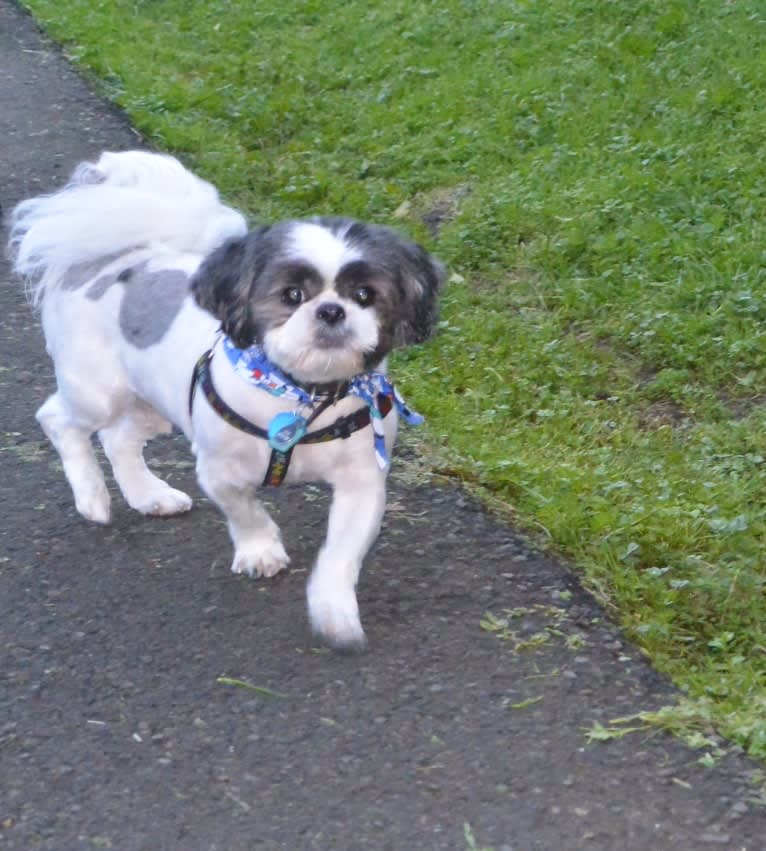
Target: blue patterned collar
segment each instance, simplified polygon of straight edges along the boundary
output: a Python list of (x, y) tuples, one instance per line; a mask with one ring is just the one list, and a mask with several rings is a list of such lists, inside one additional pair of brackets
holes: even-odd
[[(238, 349), (228, 337), (223, 337), (222, 344), (223, 351), (237, 374), (250, 384), (264, 390), (274, 396), (297, 401), (299, 407), (313, 408), (317, 396), (295, 382), (268, 359), (260, 346), (253, 345), (245, 349)], [(386, 397), (395, 405), (398, 412), (409, 425), (420, 425), (424, 421), (423, 417), (409, 408), (386, 375), (380, 372), (370, 371), (354, 376), (345, 386), (343, 396), (351, 395), (360, 398), (368, 407), (373, 430), (376, 459), (380, 469), (384, 469), (390, 464), (385, 445), (383, 419), (379, 401), (380, 397)]]

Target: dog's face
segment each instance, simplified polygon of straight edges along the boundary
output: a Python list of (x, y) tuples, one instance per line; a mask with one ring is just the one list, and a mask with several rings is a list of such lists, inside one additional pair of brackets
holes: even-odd
[(222, 329), (240, 349), (258, 342), (273, 363), (302, 383), (319, 383), (342, 380), (377, 366), (394, 346), (425, 341), (431, 333), (437, 314), (437, 295), (444, 276), (443, 267), (416, 244), (406, 240), (389, 229), (343, 219), (320, 218), (259, 228), (245, 237), (227, 242), (204, 261), (191, 283), (198, 304), (221, 320)]

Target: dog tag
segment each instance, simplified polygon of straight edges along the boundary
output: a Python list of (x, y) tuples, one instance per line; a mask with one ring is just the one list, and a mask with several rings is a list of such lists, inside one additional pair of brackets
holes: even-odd
[(272, 419), (268, 427), (268, 442), (272, 449), (282, 452), (287, 452), (297, 444), (306, 433), (307, 423), (303, 417), (295, 413), (285, 412), (279, 414)]

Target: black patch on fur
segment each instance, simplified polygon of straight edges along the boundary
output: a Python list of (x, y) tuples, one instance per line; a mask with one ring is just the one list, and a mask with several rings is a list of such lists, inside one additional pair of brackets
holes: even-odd
[(85, 294), (88, 299), (96, 301), (102, 298), (113, 286), (122, 285), (124, 291), (119, 310), (119, 324), (121, 332), (127, 341), (138, 348), (144, 349), (161, 341), (177, 317), (189, 292), (189, 276), (186, 272), (175, 269), (162, 269), (148, 272), (148, 262), (144, 261), (135, 266), (129, 266), (119, 272), (112, 272), (102, 275), (90, 284)]
[(256, 328), (251, 307), (255, 286), (269, 258), (268, 243), (269, 226), (263, 226), (240, 238), (229, 239), (205, 259), (192, 278), (191, 291), (199, 306), (212, 314), (221, 321), (221, 327), (238, 348), (246, 348), (256, 340)]
[(360, 286), (364, 286), (371, 283), (376, 277), (375, 269), (365, 260), (355, 260), (344, 265), (339, 272), (336, 278), (336, 290), (342, 295), (347, 296), (350, 291)]
[(65, 290), (75, 290), (80, 288), (90, 281), (97, 277), (104, 267), (109, 265), (129, 252), (121, 251), (73, 265), (66, 272), (62, 278), (60, 286)]
[(168, 331), (180, 312), (189, 293), (189, 274), (183, 271), (171, 269), (148, 272), (145, 265), (124, 270), (129, 273), (126, 278), (119, 274), (117, 278), (125, 287), (125, 293), (121, 302), (119, 320), (121, 330), (127, 341), (138, 348), (143, 349), (160, 342)]
[(300, 261), (290, 261), (282, 266), (280, 273), (285, 285), (289, 286), (304, 287), (309, 291), (318, 292), (322, 289), (323, 283), (320, 275), (318, 271), (315, 267), (308, 263)]

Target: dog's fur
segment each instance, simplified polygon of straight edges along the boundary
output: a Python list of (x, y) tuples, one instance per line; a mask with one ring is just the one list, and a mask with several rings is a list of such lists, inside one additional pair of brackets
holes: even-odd
[[(264, 476), (270, 453), (267, 442), (234, 429), (214, 412), (199, 392), (190, 417), (187, 401), (194, 363), (223, 330), (240, 349), (259, 342), (275, 366), (307, 385), (346, 380), (369, 369), (383, 370), (391, 347), (425, 340), (432, 330), (443, 268), (421, 248), (387, 229), (339, 218), (319, 218), (260, 227), (248, 233), (243, 216), (222, 204), (215, 189), (168, 156), (134, 151), (103, 154), (96, 164), (81, 164), (64, 190), (21, 203), (12, 214), (10, 249), (17, 273), (27, 280), (31, 298), (40, 308), (48, 351), (54, 362), (58, 390), (38, 409), (37, 418), (59, 453), (80, 514), (100, 524), (110, 520), (110, 498), (90, 440), (97, 431), (119, 487), (130, 506), (146, 514), (168, 515), (189, 510), (191, 499), (150, 473), (141, 455), (146, 440), (177, 425), (193, 443), (199, 484), (226, 516), (235, 550), (232, 571), (271, 577), (289, 564), (278, 529), (253, 492)], [(334, 488), (328, 531), (307, 587), (309, 613), (314, 632), (331, 644), (350, 647), (364, 643), (355, 590), (362, 561), (378, 532), (385, 503), (385, 473), (376, 464), (370, 427), (343, 440), (295, 447), (287, 481), (324, 480)], [(224, 357), (213, 357), (212, 374), (220, 394), (237, 412), (263, 427), (279, 412), (294, 410), (296, 403), (274, 397), (242, 380)], [(346, 397), (321, 414), (311, 429), (323, 427), (364, 404), (356, 397)], [(396, 433), (396, 411), (385, 417), (386, 444), (390, 452)]]

